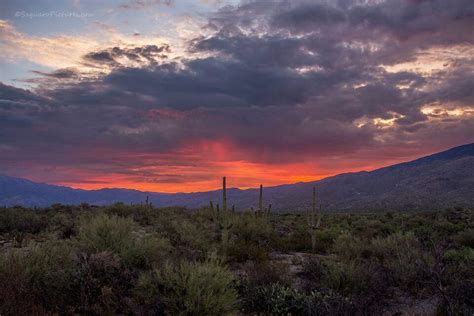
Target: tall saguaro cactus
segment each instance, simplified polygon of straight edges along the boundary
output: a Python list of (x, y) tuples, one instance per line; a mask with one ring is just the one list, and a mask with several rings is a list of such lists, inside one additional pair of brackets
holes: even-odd
[(316, 189), (317, 188), (313, 187), (312, 201), (312, 205), (311, 209), (312, 210), (307, 212), (307, 223), (309, 228), (309, 232), (311, 236), (312, 251), (314, 252), (315, 251), (316, 243), (316, 231), (318, 227), (319, 229), (321, 222), (321, 211), (322, 213), (321, 207), (318, 213), (317, 223), (316, 220)]
[[(264, 185), (260, 184), (259, 194), (259, 198), (257, 210), (255, 211), (255, 215), (256, 217), (269, 218), (271, 213), (271, 204), (269, 204), (268, 208), (264, 208), (263, 205), (263, 186)], [(253, 206), (251, 209), (252, 213), (253, 211)]]
[(227, 202), (226, 185), (226, 178), (224, 175), (223, 180), (223, 212), (225, 213), (227, 210)]
[(213, 220), (215, 224), (215, 239), (220, 241), (223, 248), (228, 246), (230, 236), (230, 232), (233, 225), (235, 207), (232, 204), (232, 212), (227, 212), (227, 201), (226, 182), (226, 178), (224, 175), (222, 183), (223, 188), (222, 193), (222, 209), (220, 209), (218, 203), (214, 206), (213, 201), (210, 201), (210, 208)]

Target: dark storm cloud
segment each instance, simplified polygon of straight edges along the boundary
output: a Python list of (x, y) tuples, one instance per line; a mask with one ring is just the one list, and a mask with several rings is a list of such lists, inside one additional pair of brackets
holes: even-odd
[[(270, 18), (271, 26), (297, 33), (305, 33), (317, 31), (319, 27), (334, 26), (345, 24), (350, 27), (342, 31), (351, 33), (354, 27), (359, 27), (367, 31), (358, 35), (358, 37), (370, 36), (378, 32), (384, 32), (395, 35), (396, 39), (406, 40), (421, 35), (436, 35), (440, 41), (458, 41), (467, 39), (472, 42), (472, 37), (466, 32), (451, 32), (456, 29), (467, 30), (474, 26), (474, 3), (469, 0), (456, 0), (452, 1), (432, 0), (411, 1), (407, 0), (389, 0), (370, 3), (354, 1), (335, 1), (331, 2), (299, 1), (290, 2), (282, 1), (272, 2), (267, 9), (277, 13)], [(247, 6), (260, 6), (254, 2), (249, 2)], [(248, 11), (248, 7), (242, 10)]]
[(172, 0), (128, 0), (121, 4), (119, 7), (123, 9), (135, 9), (133, 10), (145, 9), (153, 6), (160, 5), (170, 6), (173, 2)]
[(145, 62), (156, 63), (156, 59), (166, 59), (167, 57), (166, 53), (170, 52), (170, 46), (165, 44), (160, 46), (154, 45), (144, 45), (146, 46), (128, 48), (114, 47), (94, 52), (90, 52), (84, 56), (85, 61), (95, 64), (104, 64), (117, 67), (121, 65), (120, 58), (126, 58), (129, 60), (141, 63)]
[(281, 28), (301, 31), (302, 30), (309, 32), (313, 31), (319, 27), (326, 25), (332, 25), (344, 22), (348, 19), (347, 13), (340, 8), (332, 6), (326, 3), (304, 3), (293, 8), (285, 10), (275, 15), (272, 19), (272, 25), (277, 26)]
[(80, 77), (80, 72), (74, 69), (66, 68), (64, 69), (59, 69), (49, 73), (48, 72), (36, 71), (31, 71), (34, 73), (43, 76), (56, 79), (76, 79)]
[[(144, 68), (120, 68), (99, 80), (50, 91), (50, 95), (68, 104), (115, 104), (128, 105), (134, 102), (137, 107), (161, 106), (182, 109), (190, 109), (198, 107), (273, 106), (291, 106), (307, 104), (320, 109), (330, 117), (341, 116), (341, 112), (347, 112), (346, 122), (358, 115), (384, 116), (389, 110), (408, 114), (408, 104), (420, 105), (421, 93), (416, 90), (426, 84), (427, 78), (414, 73), (405, 72), (394, 74), (383, 71), (379, 66), (383, 62), (392, 63), (395, 56), (401, 56), (404, 49), (411, 51), (418, 47), (400, 40), (393, 34), (407, 23), (414, 25), (410, 32), (413, 36), (426, 33), (426, 29), (419, 25), (429, 20), (430, 30), (441, 29), (440, 23), (467, 23), (473, 5), (464, 1), (455, 1), (449, 8), (436, 1), (402, 1), (397, 5), (392, 1), (368, 5), (344, 2), (333, 4), (296, 1), (292, 2), (260, 2), (256, 1), (234, 8), (226, 8), (209, 20), (217, 32), (208, 38), (198, 38), (191, 42), (190, 50), (194, 52), (210, 52), (219, 54), (213, 57), (183, 61), (181, 65), (171, 62)], [(135, 61), (140, 58), (151, 59), (157, 54), (168, 51), (168, 47), (147, 46), (130, 49), (113, 48), (86, 54), (85, 59), (98, 63), (115, 64), (121, 56)], [(381, 47), (373, 50), (368, 46), (372, 43), (361, 41), (365, 36), (371, 41), (379, 35)], [(378, 27), (391, 32), (393, 36), (387, 40), (387, 34), (380, 34), (374, 31)], [(345, 102), (336, 106), (332, 100), (345, 95)], [(365, 89), (353, 89), (356, 85), (370, 83)], [(299, 36), (289, 36), (284, 30), (298, 32)], [(259, 30), (264, 33), (253, 35), (246, 30)], [(397, 85), (409, 86), (402, 92)], [(354, 32), (353, 27), (361, 28)], [(465, 5), (465, 11), (459, 11)], [(329, 23), (332, 28), (325, 28)]]
[[(70, 164), (67, 158), (74, 154), (74, 163), (97, 161), (104, 164), (113, 160), (113, 166), (125, 171), (139, 162), (135, 161), (116, 166), (113, 155), (92, 155), (83, 148), (101, 148), (116, 151), (145, 152), (156, 155), (177, 152), (183, 147), (204, 141), (229, 142), (238, 148), (231, 158), (260, 162), (288, 162), (361, 152), (377, 155), (380, 148), (404, 146), (435, 148), (470, 141), (468, 136), (473, 130), (473, 119), (454, 122), (432, 121), (420, 111), (423, 106), (435, 102), (472, 105), (474, 101), (472, 63), (469, 57), (442, 70), (429, 74), (411, 71), (387, 72), (381, 65), (414, 60), (418, 52), (436, 46), (471, 45), (474, 37), (467, 31), (473, 28), (473, 1), (467, 1), (392, 1), (368, 3), (360, 1), (315, 2), (311, 1), (247, 1), (241, 6), (225, 8), (210, 18), (208, 27), (214, 31), (210, 36), (197, 38), (189, 43), (189, 52), (211, 55), (204, 57), (172, 61), (164, 58), (170, 47), (152, 45), (130, 48), (113, 47), (88, 53), (84, 58), (86, 62), (101, 66), (108, 65), (113, 69), (109, 74), (75, 83), (41, 87), (35, 93), (0, 85), (0, 123), (2, 127), (1, 142), (16, 154), (49, 152), (57, 164)], [(388, 120), (398, 118), (394, 126), (385, 129), (372, 123), (374, 119)], [(64, 79), (74, 76), (73, 72), (59, 70), (44, 76)], [(124, 58), (144, 65), (140, 67), (123, 66), (119, 61)], [(183, 158), (182, 164), (190, 162)], [(24, 107), (15, 107), (16, 102)]]
[(444, 1), (440, 0), (408, 1), (397, 1), (393, 0), (383, 2), (370, 6), (356, 6), (349, 10), (348, 19), (352, 25), (367, 27), (367, 29), (379, 30), (391, 33), (402, 40), (407, 40), (422, 35), (429, 36), (436, 35), (437, 39), (431, 38), (436, 41), (447, 43), (458, 42), (464, 40), (474, 40), (465, 32), (457, 33), (452, 31), (459, 30), (466, 30), (471, 29), (474, 25), (474, 2), (467, 0)]
[(28, 90), (18, 88), (6, 85), (0, 82), (0, 99), (4, 100), (17, 101), (28, 101), (35, 102), (44, 101), (46, 100), (42, 97), (37, 95)]

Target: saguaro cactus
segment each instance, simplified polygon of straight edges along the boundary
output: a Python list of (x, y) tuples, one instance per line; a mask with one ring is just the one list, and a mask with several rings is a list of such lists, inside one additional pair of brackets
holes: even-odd
[(318, 213), (318, 217), (316, 222), (316, 189), (317, 188), (313, 187), (312, 202), (312, 206), (310, 211), (307, 211), (307, 223), (309, 228), (309, 232), (311, 236), (312, 251), (314, 252), (315, 251), (316, 243), (316, 231), (318, 227), (319, 229), (321, 222), (321, 211), (322, 213), (321, 206)]
[(223, 247), (227, 247), (228, 242), (230, 237), (230, 231), (233, 225), (233, 213), (235, 209), (234, 205), (232, 205), (232, 213), (227, 212), (227, 201), (226, 182), (226, 178), (224, 175), (222, 185), (222, 209), (221, 211), (218, 204), (214, 205), (213, 201), (210, 201), (210, 207), (213, 215), (213, 219), (215, 223), (215, 238), (220, 241)]
[(225, 213), (227, 210), (227, 202), (226, 185), (226, 178), (224, 175), (223, 180), (223, 212)]
[(269, 204), (268, 208), (266, 210), (266, 216), (269, 217), (270, 217), (271, 213), (271, 210), (272, 204)]
[(253, 207), (251, 207), (251, 211), (255, 214), (256, 217), (260, 217), (267, 218), (270, 216), (271, 210), (271, 204), (269, 204), (268, 208), (264, 208), (263, 205), (263, 186), (262, 184), (260, 185), (259, 196), (258, 207), (256, 211), (255, 212), (253, 211)]

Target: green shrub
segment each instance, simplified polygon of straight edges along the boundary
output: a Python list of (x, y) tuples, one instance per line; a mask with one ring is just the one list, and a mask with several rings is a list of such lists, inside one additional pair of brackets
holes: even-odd
[(242, 284), (247, 287), (253, 287), (275, 283), (290, 286), (293, 281), (290, 274), (288, 264), (284, 263), (267, 261), (259, 262), (250, 261), (245, 263), (242, 268), (243, 272), (242, 279)]
[(306, 308), (306, 296), (302, 293), (288, 286), (277, 283), (272, 283), (266, 285), (248, 288), (245, 289), (245, 295), (243, 298), (243, 310), (249, 313), (262, 313), (272, 315), (299, 315), (303, 314)]
[(333, 245), (339, 234), (340, 233), (335, 230), (325, 229), (327, 230), (321, 230), (316, 232), (316, 244), (315, 251), (318, 253), (328, 253)]
[(379, 261), (383, 262), (392, 261), (396, 260), (399, 264), (403, 263), (403, 258), (409, 255), (413, 255), (412, 251), (419, 249), (421, 245), (415, 236), (411, 233), (404, 234), (402, 233), (396, 233), (383, 238), (375, 238), (370, 242), (369, 250), (372, 256), (376, 257)]
[(129, 307), (126, 303), (125, 299), (131, 295), (131, 291), (133, 287), (134, 274), (130, 270), (123, 266), (119, 256), (110, 252), (102, 252), (89, 255), (84, 254), (78, 257), (77, 263), (78, 267), (74, 275), (74, 286), (79, 294), (75, 299), (77, 311), (81, 313), (90, 314), (109, 314), (126, 313)]
[(239, 262), (244, 262), (248, 260), (261, 261), (267, 260), (273, 244), (275, 241), (275, 236), (271, 226), (265, 218), (255, 217), (251, 214), (243, 214), (243, 215), (236, 217), (230, 232), (230, 240), (226, 248), (226, 253), (230, 261)]
[(349, 315), (366, 314), (366, 310), (362, 309), (363, 314), (358, 311), (353, 301), (346, 297), (340, 295), (330, 290), (317, 290), (311, 292), (308, 296), (307, 301), (306, 310), (304, 314), (309, 316), (326, 315)]
[(173, 236), (174, 240), (174, 246), (179, 249), (181, 254), (182, 254), (189, 260), (196, 260), (203, 259), (207, 253), (215, 246), (212, 243), (212, 237), (211, 230), (204, 227), (197, 222), (186, 218), (183, 218), (179, 220), (174, 220), (170, 222), (175, 235)]
[(269, 250), (268, 248), (255, 243), (243, 241), (244, 240), (235, 240), (227, 247), (226, 251), (229, 262), (245, 262), (249, 260), (259, 262), (266, 262), (269, 258)]
[(470, 263), (474, 263), (474, 249), (470, 247), (464, 247), (460, 249), (452, 249), (447, 251), (444, 255), (444, 260), (451, 263), (458, 264), (465, 263), (469, 264)]
[(422, 274), (422, 270), (421, 263), (431, 260), (429, 254), (423, 251), (422, 246), (413, 233), (395, 233), (385, 237), (378, 237), (374, 238), (369, 242), (358, 239), (346, 234), (341, 235), (336, 241), (333, 247), (334, 252), (347, 262), (353, 262), (353, 260), (370, 262), (373, 267), (378, 266), (386, 275), (391, 284), (396, 286), (400, 286), (406, 289), (411, 289), (415, 290), (414, 286), (421, 282)]
[(62, 213), (56, 213), (51, 215), (50, 224), (53, 230), (57, 232), (59, 239), (69, 239), (77, 235), (77, 226), (75, 220), (72, 216)]
[(8, 233), (14, 231), (25, 233), (37, 234), (47, 229), (49, 225), (48, 220), (44, 214), (38, 210), (28, 209), (20, 207), (14, 207), (12, 208), (8, 208), (0, 209), (0, 233)]
[(368, 276), (362, 268), (361, 264), (355, 261), (351, 261), (348, 263), (329, 262), (327, 266), (327, 271), (322, 280), (322, 285), (335, 291), (343, 295), (357, 294), (364, 291), (367, 287), (367, 283)]
[(373, 263), (355, 260), (339, 263), (330, 261), (326, 264), (328, 268), (321, 281), (321, 289), (329, 288), (341, 296), (349, 298), (355, 305), (357, 309), (366, 311), (370, 309), (374, 314), (381, 306), (382, 300), (385, 295), (389, 285), (385, 274), (382, 269)]
[(422, 264), (431, 260), (429, 253), (423, 251), (421, 243), (417, 239), (414, 234), (410, 233), (404, 234), (400, 233), (396, 233), (384, 238), (377, 238), (373, 239), (370, 245), (369, 250), (372, 256), (376, 258), (381, 265), (385, 268), (393, 285), (408, 289), (416, 290), (416, 287), (422, 282), (423, 274)]
[(71, 243), (66, 241), (62, 242), (56, 242), (52, 241), (35, 248), (29, 253), (25, 259), (27, 263), (27, 271), (32, 285), (35, 290), (37, 296), (40, 298), (42, 305), (51, 307), (62, 302), (68, 302), (70, 298), (71, 288), (71, 280), (75, 265), (74, 259), (76, 252)]
[(135, 283), (133, 291), (133, 297), (135, 305), (140, 309), (138, 314), (143, 315), (149, 314), (156, 315), (165, 315), (165, 305), (163, 301), (162, 293), (163, 287), (158, 281), (156, 272), (150, 271), (146, 271), (141, 273)]
[(279, 238), (277, 245), (277, 249), (283, 252), (296, 251), (308, 251), (311, 247), (311, 237), (306, 226), (299, 225), (297, 226), (290, 227), (282, 229), (281, 228), (282, 232), (278, 232)]
[(141, 276), (137, 285), (136, 292), (141, 299), (147, 302), (162, 302), (167, 312), (173, 315), (225, 315), (235, 313), (237, 306), (237, 301), (238, 297), (236, 287), (236, 281), (232, 273), (216, 259), (209, 259), (203, 262), (191, 262), (185, 261), (178, 265), (167, 264), (160, 270), (155, 269), (152, 275), (146, 274)]
[(458, 246), (463, 247), (463, 246), (473, 248), (474, 250), (474, 229), (467, 229), (469, 230), (462, 231), (455, 235), (454, 240)]
[(143, 204), (131, 205), (126, 205), (123, 203), (116, 203), (112, 205), (105, 208), (105, 213), (112, 215), (116, 215), (122, 217), (127, 217), (132, 219), (136, 222), (143, 226), (145, 226), (153, 224), (154, 220), (158, 215), (158, 211), (152, 207)]
[(0, 259), (0, 315), (24, 315), (31, 314), (35, 305), (35, 298), (31, 296), (32, 290), (29, 281), (29, 276), (27, 275), (25, 262), (19, 254), (12, 252), (4, 253)]
[(79, 229), (78, 240), (81, 249), (90, 254), (108, 251), (119, 255), (126, 265), (130, 265), (139, 268), (150, 267), (153, 262), (161, 260), (168, 255), (171, 248), (165, 239), (150, 235), (140, 229), (131, 219), (119, 217), (114, 215), (110, 216), (106, 215), (99, 215), (83, 222)]
[(362, 241), (361, 239), (357, 238), (346, 232), (340, 235), (334, 242), (332, 249), (339, 257), (349, 260), (361, 257), (366, 255), (365, 251), (367, 248), (367, 242)]
[(252, 242), (257, 243), (261, 245), (270, 245), (274, 237), (274, 233), (272, 228), (270, 224), (267, 219), (259, 217), (255, 217), (253, 214), (245, 213), (239, 216), (235, 217), (232, 228), (232, 232), (237, 238), (248, 242)]
[(320, 258), (313, 256), (304, 259), (302, 267), (301, 275), (303, 279), (303, 285), (306, 290), (313, 290), (321, 288), (321, 282), (326, 273), (328, 267)]
[[(51, 241), (39, 246), (29, 249), (28, 252), (16, 253), (14, 252), (4, 255), (1, 266), (0, 279), (0, 293), (10, 292), (6, 297), (10, 296), (10, 302), (17, 302), (14, 304), (23, 304), (25, 308), (32, 308), (35, 306), (43, 308), (50, 311), (59, 311), (64, 310), (70, 304), (73, 299), (72, 292), (73, 275), (75, 266), (74, 259), (75, 253), (70, 243), (62, 242), (55, 242)], [(1, 309), (5, 309), (4, 305)]]

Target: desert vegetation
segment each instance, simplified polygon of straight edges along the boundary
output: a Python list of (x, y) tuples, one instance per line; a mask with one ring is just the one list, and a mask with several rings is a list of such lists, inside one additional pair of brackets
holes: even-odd
[(154, 208), (151, 204), (135, 205), (117, 204), (101, 207), (84, 204), (77, 206), (56, 205), (39, 209), (12, 207), (0, 209), (0, 315), (57, 313), (61, 314), (216, 315), (242, 314), (247, 315), (373, 315), (407, 313), (450, 315), (472, 315), (474, 308), (474, 211), (460, 208), (447, 209), (441, 212), (407, 213), (379, 213), (337, 214), (327, 211), (320, 213), (314, 202), (308, 213), (271, 213), (260, 198), (255, 210), (236, 212), (224, 202), (220, 207), (214, 203), (205, 208), (190, 210), (182, 208)]

